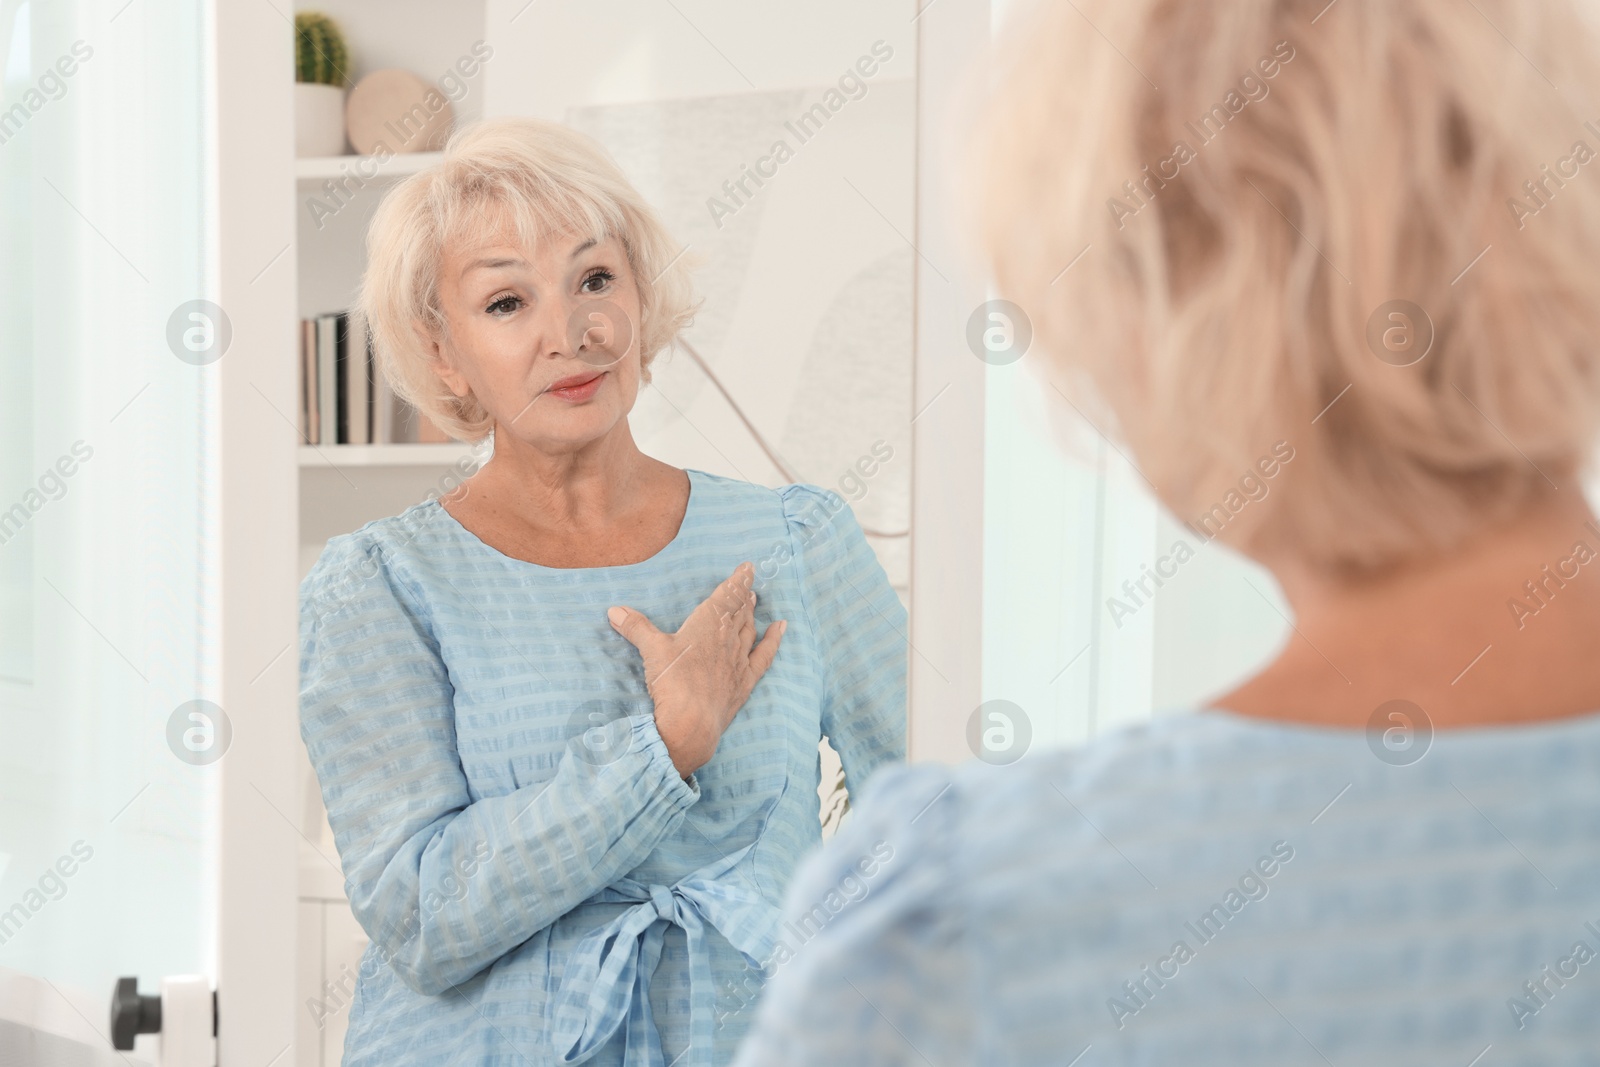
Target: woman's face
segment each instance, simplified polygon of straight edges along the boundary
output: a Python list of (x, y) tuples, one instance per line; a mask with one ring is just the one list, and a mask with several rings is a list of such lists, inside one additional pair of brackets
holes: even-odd
[(624, 249), (614, 236), (598, 242), (571, 234), (548, 236), (536, 251), (522, 247), (508, 226), (481, 240), (459, 241), (447, 246), (441, 267), (440, 300), (449, 329), (435, 342), (436, 370), (456, 396), (474, 395), (494, 419), (498, 450), (508, 435), (549, 454), (572, 453), (598, 441), (624, 423), (640, 387), (639, 294)]

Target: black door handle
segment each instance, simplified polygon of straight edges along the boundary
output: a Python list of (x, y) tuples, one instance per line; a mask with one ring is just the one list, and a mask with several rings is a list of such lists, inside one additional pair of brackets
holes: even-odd
[(162, 1025), (162, 1008), (160, 995), (140, 995), (137, 990), (137, 978), (123, 977), (117, 980), (111, 1007), (112, 1048), (123, 1051), (133, 1050), (136, 1035), (159, 1033)]

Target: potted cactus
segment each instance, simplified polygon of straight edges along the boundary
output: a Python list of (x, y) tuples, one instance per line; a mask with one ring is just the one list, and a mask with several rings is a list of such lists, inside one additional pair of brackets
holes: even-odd
[(296, 153), (302, 157), (343, 155), (345, 151), (344, 93), (348, 78), (348, 55), (342, 34), (335, 23), (325, 15), (312, 12), (298, 12), (295, 17), (296, 83), (295, 87)]

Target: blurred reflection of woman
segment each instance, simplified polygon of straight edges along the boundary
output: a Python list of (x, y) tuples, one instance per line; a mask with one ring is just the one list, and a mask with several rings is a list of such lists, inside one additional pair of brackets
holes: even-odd
[(1269, 567), (1293, 608), (1294, 626), (1275, 661), (1209, 706), (1005, 766), (912, 767), (879, 776), (840, 835), (795, 878), (790, 905), (797, 916), (878, 848), (893, 849), (865, 896), (808, 942), (772, 983), (740, 1063), (755, 1067), (864, 1064), (1579, 1065), (1600, 1056), (1600, 532), (1581, 486), (1600, 424), (1600, 177), (1594, 176), (1600, 52), (1572, 4), (1550, 0), (1046, 0), (1030, 7), (978, 69), (989, 95), (965, 152), (977, 169), (976, 232), (1000, 291), (1032, 317), (1036, 370), (1111, 433), (1171, 510)]
[(598, 145), (555, 123), (503, 119), (458, 132), (439, 164), (397, 185), (377, 209), (359, 311), (394, 390), (463, 441), (493, 435), (493, 458), (459, 490), (331, 540), (302, 587), (301, 724), (339, 849), (353, 912), (369, 936), (345, 1043), (346, 1067), (405, 1063), (720, 1064), (729, 1059), (773, 955), (778, 902), (798, 857), (818, 842), (819, 737), (831, 739), (852, 787), (904, 753), (905, 613), (847, 505), (807, 484), (770, 489), (660, 462), (639, 451), (627, 419), (654, 357), (692, 316), (688, 275), (657, 218)]

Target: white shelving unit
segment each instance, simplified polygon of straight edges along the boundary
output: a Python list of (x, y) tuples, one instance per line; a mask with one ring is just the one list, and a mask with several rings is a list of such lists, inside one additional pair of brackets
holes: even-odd
[[(340, 1063), (356, 974), (367, 940), (344, 895), (342, 875), (314, 775), (302, 746), (299, 755), (303, 804), (297, 882), (295, 1052), (280, 1063), (308, 1067), (336, 1067)], [(366, 228), (381, 197), (397, 181), (440, 161), (442, 152), (404, 153), (383, 158), (355, 153), (293, 160), (294, 238), (290, 256), (295, 268), (293, 320), (350, 309), (364, 269)], [(445, 490), (481, 464), (489, 450), (460, 443), (301, 444), (295, 449), (298, 485), (298, 564), (302, 579), (330, 539), (423, 500), (431, 489)], [(356, 81), (372, 70), (400, 66), (433, 81), (487, 36), (483, 0), (442, 5), (426, 0), (298, 0), (294, 7), (327, 13), (343, 31), (350, 57), (348, 73)], [(453, 104), (457, 124), (482, 116), (481, 80)], [(299, 367), (296, 347), (283, 352), (285, 362)]]
[(414, 174), (440, 160), (443, 154), (435, 151), (392, 155), (382, 161), (375, 155), (370, 157), (351, 154), (329, 157), (300, 158), (295, 161), (295, 175), (298, 183), (346, 177), (352, 173), (364, 178), (383, 180)]
[(343, 467), (450, 467), (463, 459), (478, 459), (486, 453), (464, 443), (402, 443), (359, 445), (301, 445), (298, 451), (299, 467), (304, 468)]

